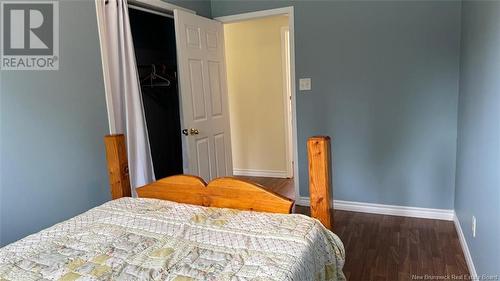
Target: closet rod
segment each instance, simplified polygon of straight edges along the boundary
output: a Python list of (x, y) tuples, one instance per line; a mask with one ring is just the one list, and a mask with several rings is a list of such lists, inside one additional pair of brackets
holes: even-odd
[(128, 7), (134, 9), (139, 10), (145, 12), (154, 14), (169, 18), (174, 18), (173, 15), (172, 15), (158, 11), (146, 8), (145, 8), (131, 4), (128, 4)]

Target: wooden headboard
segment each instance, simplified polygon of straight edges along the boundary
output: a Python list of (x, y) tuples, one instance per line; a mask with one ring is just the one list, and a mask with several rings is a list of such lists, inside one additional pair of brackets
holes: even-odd
[(165, 178), (145, 186), (137, 189), (138, 197), (163, 199), (183, 203), (212, 207), (229, 208), (245, 210), (280, 213), (290, 213), (293, 204), (292, 200), (283, 197), (277, 194), (268, 191), (258, 184), (230, 177), (217, 178), (206, 184), (203, 179), (195, 176), (185, 175), (178, 175)]
[[(163, 199), (177, 202), (204, 206), (279, 213), (291, 213), (294, 201), (274, 193), (255, 183), (231, 177), (216, 178), (207, 184), (204, 180), (198, 177), (189, 175), (177, 175), (158, 180), (145, 186), (136, 189), (138, 197)], [(308, 149), (311, 216), (321, 221), (327, 228), (331, 229), (333, 224), (330, 208), (330, 137), (319, 136), (310, 138), (307, 143)], [(105, 137), (106, 151), (112, 198), (114, 199), (131, 196), (131, 192), (124, 135), (110, 135)]]

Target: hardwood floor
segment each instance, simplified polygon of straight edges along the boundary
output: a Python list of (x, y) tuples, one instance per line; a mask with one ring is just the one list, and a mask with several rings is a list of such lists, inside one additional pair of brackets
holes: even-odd
[(295, 198), (294, 185), (294, 180), (292, 179), (277, 178), (263, 177), (238, 176), (235, 177), (239, 178), (252, 181), (262, 185), (267, 189), (288, 198), (293, 199)]
[[(454, 226), (453, 222), (448, 221), (370, 214), (335, 210), (334, 215), (334, 226), (333, 230), (343, 241), (346, 252), (346, 261), (343, 271), (349, 281), (373, 281), (418, 280), (453, 280), (453, 276), (458, 276), (459, 280), (470, 280), (465, 260)], [(309, 214), (309, 207), (296, 206), (296, 213)]]
[[(343, 271), (349, 281), (366, 281), (427, 280), (470, 280), (466, 263), (453, 222), (447, 221), (391, 216), (342, 211), (336, 210), (334, 214), (334, 231), (343, 241), (346, 252), (346, 261)], [(257, 182), (275, 192), (288, 197), (294, 194), (294, 188), (293, 179), (242, 177)], [(309, 207), (296, 206), (295, 212), (309, 215)]]

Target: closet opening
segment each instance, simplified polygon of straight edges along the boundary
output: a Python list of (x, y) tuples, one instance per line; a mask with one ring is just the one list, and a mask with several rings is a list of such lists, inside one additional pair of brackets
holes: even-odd
[(169, 176), (183, 173), (183, 166), (180, 113), (179, 94), (177, 72), (177, 59), (174, 21), (171, 15), (147, 10), (129, 5), (129, 15), (139, 79), (141, 84), (141, 92), (154, 170), (156, 179), (160, 179)]

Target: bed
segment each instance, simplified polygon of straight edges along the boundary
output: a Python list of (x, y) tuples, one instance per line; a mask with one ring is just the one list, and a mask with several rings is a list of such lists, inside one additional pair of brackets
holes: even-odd
[(113, 136), (106, 140), (111, 189), (113, 200), (68, 220), (6, 246), (0, 250), (0, 280), (179, 280), (345, 280), (342, 270), (345, 257), (343, 245), (339, 238), (328, 229), (332, 227), (329, 198), (329, 139), (322, 137), (310, 139), (308, 143), (312, 218), (297, 214), (291, 214), (293, 201), (273, 193), (256, 184), (232, 178), (219, 178), (207, 183), (195, 176), (181, 175), (166, 178), (137, 189), (138, 198), (130, 198), (126, 158), (123, 136)]

